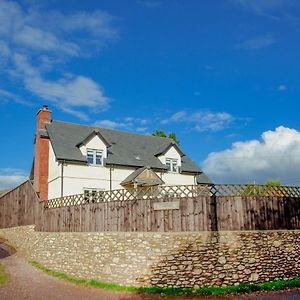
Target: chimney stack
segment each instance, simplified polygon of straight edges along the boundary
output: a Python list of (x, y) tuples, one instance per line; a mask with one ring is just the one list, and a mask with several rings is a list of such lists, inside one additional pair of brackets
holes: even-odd
[(34, 144), (35, 144), (34, 169), (34, 187), (39, 196), (42, 201), (48, 200), (48, 178), (49, 156), (49, 138), (46, 129), (46, 124), (51, 123), (51, 111), (49, 110), (47, 105), (43, 105), (43, 106), (37, 113), (37, 124)]

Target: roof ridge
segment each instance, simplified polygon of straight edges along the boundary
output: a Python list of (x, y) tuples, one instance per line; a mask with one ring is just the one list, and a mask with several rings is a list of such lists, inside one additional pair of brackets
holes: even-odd
[(174, 140), (168, 137), (164, 137), (154, 136), (151, 134), (147, 134), (132, 132), (124, 130), (118, 130), (109, 128), (93, 126), (94, 125), (88, 125), (71, 122), (64, 121), (60, 120), (52, 120), (52, 122), (58, 122), (63, 123), (80, 126), (92, 128), (90, 129), (102, 129), (111, 131), (116, 132), (124, 133), (132, 135), (136, 135), (141, 136), (161, 139), (165, 141), (167, 140), (171, 142), (175, 141)]

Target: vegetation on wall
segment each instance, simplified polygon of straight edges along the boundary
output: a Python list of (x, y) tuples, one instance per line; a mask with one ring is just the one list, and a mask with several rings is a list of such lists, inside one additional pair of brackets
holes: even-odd
[(154, 293), (164, 295), (172, 295), (176, 296), (183, 295), (220, 295), (240, 293), (247, 293), (259, 291), (275, 291), (298, 287), (300, 287), (300, 277), (298, 277), (286, 280), (278, 280), (255, 284), (256, 283), (242, 283), (238, 285), (232, 285), (225, 287), (219, 287), (213, 286), (209, 287), (205, 287), (197, 289), (187, 288), (178, 288), (174, 287), (170, 288), (152, 287), (141, 287), (139, 288), (131, 286), (126, 286), (118, 284), (101, 282), (97, 280), (79, 279), (61, 272), (53, 271), (45, 267), (36, 261), (32, 261), (31, 264), (46, 273), (50, 275), (67, 281), (74, 284), (88, 286), (96, 288), (107, 289), (115, 291), (121, 291), (143, 293)]
[(9, 279), (9, 277), (4, 268), (4, 266), (0, 264), (0, 285), (7, 283)]

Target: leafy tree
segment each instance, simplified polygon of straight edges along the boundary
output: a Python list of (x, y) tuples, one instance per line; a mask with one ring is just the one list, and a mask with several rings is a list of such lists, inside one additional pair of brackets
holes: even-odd
[(277, 191), (276, 187), (280, 187), (281, 185), (280, 181), (267, 181), (264, 185), (248, 184), (242, 193), (242, 196), (267, 196), (271, 195), (276, 196), (282, 196), (282, 193), (279, 188)]
[(174, 140), (177, 145), (180, 145), (180, 142), (177, 138), (175, 133), (173, 132), (172, 131), (169, 135), (169, 138), (173, 140)]
[(166, 138), (167, 137), (166, 133), (162, 130), (158, 130), (160, 129), (156, 130), (155, 131), (152, 135), (154, 136)]
[(265, 185), (269, 187), (277, 187), (281, 186), (281, 182), (279, 181), (267, 181)]
[(172, 139), (178, 146), (180, 143), (180, 142), (177, 138), (175, 133), (173, 132), (172, 132), (168, 135), (162, 130), (158, 129), (151, 135), (165, 138), (169, 138)]

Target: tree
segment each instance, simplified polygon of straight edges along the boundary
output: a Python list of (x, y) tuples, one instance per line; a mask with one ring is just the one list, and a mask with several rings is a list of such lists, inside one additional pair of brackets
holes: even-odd
[(281, 186), (281, 182), (279, 181), (273, 181), (269, 180), (271, 181), (267, 181), (265, 185), (269, 187), (277, 187)]
[(153, 133), (151, 134), (154, 136), (156, 136), (165, 138), (169, 138), (172, 139), (178, 146), (180, 143), (180, 142), (177, 138), (175, 133), (173, 132), (169, 133), (169, 135), (168, 135), (162, 130), (158, 129)]
[(162, 130), (158, 129), (159, 130), (155, 130), (155, 131), (152, 135), (154, 136), (166, 138), (167, 137), (166, 133)]
[(173, 140), (174, 140), (177, 145), (180, 145), (180, 142), (177, 138), (175, 133), (173, 132), (172, 131), (169, 135), (169, 138)]
[(283, 196), (281, 189), (277, 189), (277, 187), (281, 187), (281, 185), (280, 181), (268, 181), (264, 184), (266, 185), (247, 184), (244, 190), (241, 195), (244, 196)]

